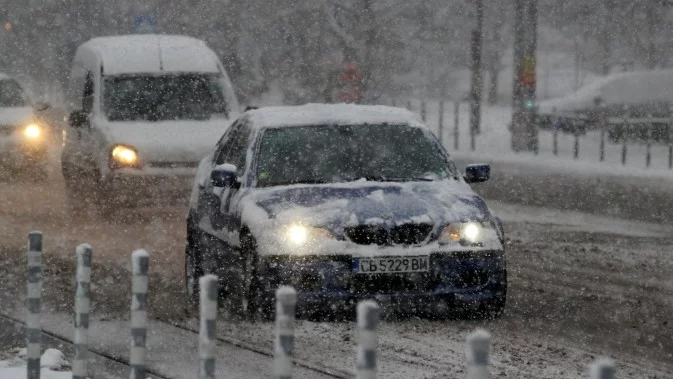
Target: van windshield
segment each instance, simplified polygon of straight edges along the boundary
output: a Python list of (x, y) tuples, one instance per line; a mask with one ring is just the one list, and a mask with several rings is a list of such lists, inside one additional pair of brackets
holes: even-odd
[(175, 74), (171, 75), (154, 76), (132, 75), (105, 77), (104, 85), (103, 109), (109, 121), (155, 121), (178, 120), (203, 120), (208, 119), (215, 115), (226, 115), (227, 108), (223, 93), (223, 87), (219, 76), (206, 74)]
[(24, 107), (29, 106), (29, 102), (25, 93), (17, 82), (11, 79), (0, 80), (0, 107)]

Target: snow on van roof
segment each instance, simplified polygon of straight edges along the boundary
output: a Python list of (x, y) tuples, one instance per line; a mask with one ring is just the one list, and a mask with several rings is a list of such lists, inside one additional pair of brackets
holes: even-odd
[(217, 57), (207, 46), (203, 41), (191, 37), (172, 35), (141, 34), (143, 35), (129, 35), (94, 38), (83, 44), (80, 49), (90, 49), (96, 51), (103, 63), (104, 73), (108, 75), (121, 74), (167, 72), (197, 72), (216, 73), (220, 72)]
[(315, 125), (346, 125), (369, 124), (407, 124), (412, 126), (423, 127), (424, 125), (415, 114), (405, 109), (379, 105), (331, 104), (308, 104), (297, 106), (285, 106), (267, 107), (249, 111), (247, 116), (252, 122), (254, 128), (272, 128), (292, 126)]

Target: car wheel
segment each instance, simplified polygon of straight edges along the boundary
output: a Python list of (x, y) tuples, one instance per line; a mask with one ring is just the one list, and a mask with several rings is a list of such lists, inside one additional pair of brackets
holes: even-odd
[(273, 319), (275, 311), (272, 300), (265, 295), (263, 281), (259, 273), (259, 262), (254, 238), (248, 234), (244, 234), (241, 238), (242, 259), (241, 284), (239, 287), (238, 306), (243, 317), (250, 320), (255, 320), (260, 319), (264, 321)]
[(188, 226), (188, 231), (187, 242), (185, 252), (185, 284), (189, 302), (195, 306), (199, 304), (200, 297), (199, 278), (204, 275), (201, 263), (201, 252), (200, 239), (198, 236), (198, 231), (190, 230)]
[(507, 284), (507, 273), (505, 270), (503, 282), (501, 282), (501, 289), (496, 295), (493, 299), (487, 302), (482, 306), (483, 310), (483, 317), (490, 319), (494, 319), (498, 318), (502, 316), (505, 310), (506, 306)]
[(94, 201), (91, 191), (92, 186), (87, 183), (84, 175), (77, 175), (71, 170), (64, 167), (63, 170), (63, 175), (65, 180), (66, 202), (66, 207), (68, 214), (72, 217), (79, 217), (88, 216), (90, 209), (92, 209)]

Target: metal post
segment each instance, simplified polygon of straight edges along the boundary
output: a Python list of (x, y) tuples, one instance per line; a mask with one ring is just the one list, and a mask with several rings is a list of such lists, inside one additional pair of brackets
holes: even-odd
[(579, 135), (580, 134), (576, 133), (574, 135), (574, 147), (573, 152), (574, 159), (578, 159), (579, 155)]
[(627, 120), (623, 120), (625, 121), (624, 128), (623, 142), (622, 151), (622, 164), (626, 166), (627, 160), (627, 151), (628, 147), (627, 146), (628, 138), (630, 131), (630, 126)]
[(218, 290), (218, 277), (214, 275), (210, 274), (199, 278), (200, 298), (200, 318), (199, 341), (199, 364), (198, 379), (214, 379), (216, 362), (215, 357), (215, 351), (217, 338), (216, 327)]
[(427, 107), (426, 100), (424, 99), (422, 99), (420, 104), (421, 108), (420, 110), (421, 116), (422, 121), (425, 122), (427, 121)]
[(378, 345), (377, 328), (379, 323), (380, 307), (373, 301), (363, 301), (358, 304), (357, 310), (358, 340), (356, 367), (356, 379), (375, 379), (377, 375), (377, 349)]
[(412, 102), (412, 101), (410, 98), (407, 103), (407, 109), (411, 111), (413, 111)]
[(606, 359), (602, 359), (597, 361), (592, 365), (591, 370), (591, 379), (614, 379), (616, 372), (614, 361)]
[(392, 97), (392, 106), (395, 107), (397, 106), (396, 101), (396, 97)]
[(468, 361), (467, 376), (468, 379), (488, 379), (488, 370), (491, 340), (491, 334), (484, 330), (477, 330), (469, 336), (467, 340), (468, 344), (467, 361)]
[(42, 260), (42, 233), (38, 231), (33, 231), (28, 234), (27, 269), (27, 296), (26, 303), (27, 307), (26, 324), (27, 359), (27, 379), (40, 379), (40, 374), (41, 324), (40, 317), (42, 301), (41, 300), (41, 295), (43, 279)]
[(130, 379), (146, 379), (146, 344), (147, 336), (148, 286), (149, 254), (144, 250), (140, 249), (132, 252), (132, 294), (131, 317), (131, 335), (132, 339), (131, 343), (130, 360)]
[(650, 126), (647, 131), (646, 136), (646, 166), (648, 169), (651, 165), (651, 150), (652, 130), (652, 124), (650, 124)]
[(481, 121), (481, 99), (483, 83), (482, 82), (482, 64), (481, 60), (482, 52), (482, 35), (484, 12), (483, 0), (475, 0), (476, 12), (476, 24), (475, 29), (472, 34), (471, 61), (472, 78), (471, 81), (471, 94), (470, 133), (472, 135), (479, 134)]
[(454, 105), (454, 148), (457, 152), (459, 149), (459, 133), (460, 111), (460, 102), (455, 100)]
[(671, 132), (671, 126), (669, 123), (668, 128), (668, 140), (669, 146), (668, 159), (668, 163), (669, 169), (673, 169), (673, 141), (672, 139), (673, 135)]
[(553, 134), (553, 154), (557, 156), (558, 154), (558, 130), (556, 129), (554, 129)]
[(297, 295), (295, 290), (291, 287), (283, 286), (276, 291), (276, 332), (275, 343), (274, 376), (275, 379), (289, 379), (292, 375), (294, 336), (294, 328), (296, 309)]
[(76, 273), (75, 315), (74, 320), (74, 338), (73, 340), (75, 352), (72, 367), (72, 379), (87, 379), (88, 346), (88, 333), (90, 318), (89, 314), (90, 310), (91, 277), (92, 259), (92, 249), (90, 245), (86, 244), (80, 244), (76, 249), (77, 262)]
[(445, 104), (444, 99), (441, 99), (439, 103), (438, 118), (438, 137), (443, 147), (444, 143), (444, 139), (443, 137), (444, 127), (444, 110)]

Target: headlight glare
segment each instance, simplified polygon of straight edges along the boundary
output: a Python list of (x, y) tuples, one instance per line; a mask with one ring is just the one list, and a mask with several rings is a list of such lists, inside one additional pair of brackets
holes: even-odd
[(135, 150), (129, 147), (121, 145), (117, 145), (119, 146), (114, 147), (111, 154), (113, 159), (117, 165), (126, 166), (133, 166), (137, 165), (138, 159), (137, 154)]
[(334, 239), (334, 237), (328, 230), (320, 228), (310, 227), (299, 224), (295, 224), (288, 226), (284, 232), (284, 240), (291, 245), (297, 247), (303, 246), (321, 240)]
[(31, 139), (35, 139), (41, 136), (41, 131), (40, 127), (36, 124), (30, 124), (28, 125), (27, 125), (23, 132), (25, 136)]
[(483, 227), (480, 223), (474, 222), (469, 222), (465, 223), (455, 223), (448, 226), (443, 229), (439, 237), (438, 241), (440, 245), (444, 245), (459, 242), (466, 242), (470, 244), (479, 243), (482, 239)]

